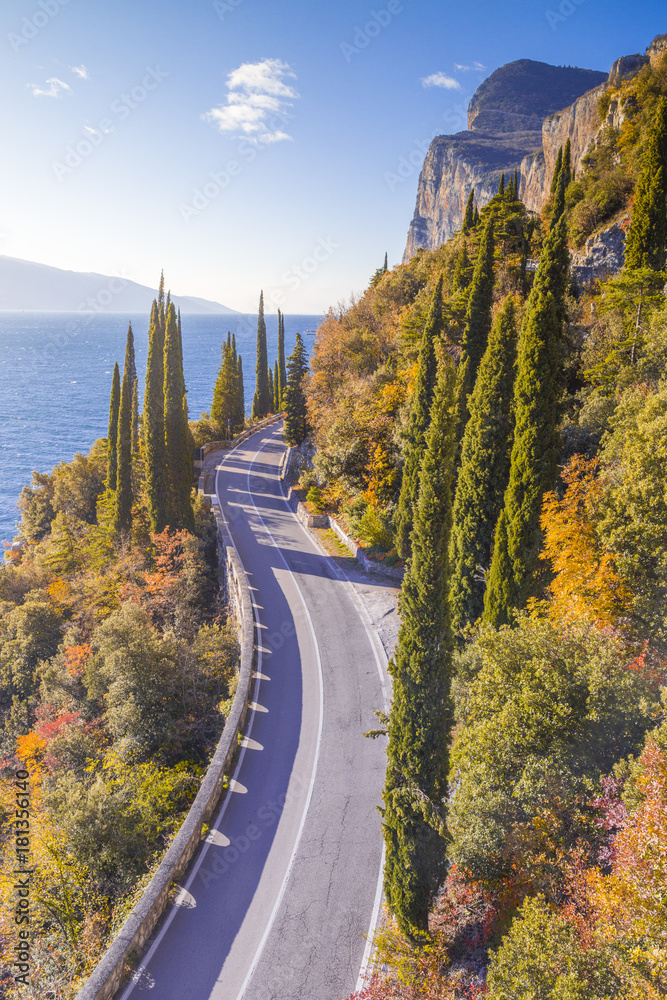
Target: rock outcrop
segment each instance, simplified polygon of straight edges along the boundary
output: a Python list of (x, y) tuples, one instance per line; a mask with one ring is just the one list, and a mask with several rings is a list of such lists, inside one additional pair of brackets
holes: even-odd
[(579, 286), (584, 285), (596, 279), (609, 277), (621, 270), (624, 263), (626, 230), (629, 224), (629, 216), (614, 223), (604, 230), (591, 236), (585, 243), (583, 251), (571, 254), (571, 271), (574, 282)]
[(623, 120), (623, 108), (612, 98), (604, 122), (600, 118), (598, 108), (600, 97), (609, 89), (617, 88), (626, 80), (634, 76), (648, 63), (655, 66), (667, 51), (667, 35), (657, 36), (645, 53), (621, 57), (613, 65), (609, 74), (522, 60), (503, 66), (484, 81), (471, 100), (468, 113), (468, 130), (454, 135), (436, 137), (431, 143), (420, 174), (414, 217), (410, 225), (404, 257), (404, 263), (420, 248), (435, 249), (461, 228), (465, 204), (471, 189), (475, 189), (477, 202), (482, 207), (496, 193), (500, 174), (520, 170), (520, 197), (531, 211), (539, 212), (548, 196), (558, 150), (570, 138), (573, 166), (577, 171), (600, 130), (606, 125), (619, 126)]

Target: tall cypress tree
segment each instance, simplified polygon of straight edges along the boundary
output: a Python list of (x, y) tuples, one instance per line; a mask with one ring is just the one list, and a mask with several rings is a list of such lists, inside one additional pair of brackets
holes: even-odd
[(472, 188), (469, 195), (465, 208), (462, 230), (464, 234), (469, 233), (474, 224), (474, 188)]
[(286, 375), (285, 352), (285, 335), (284, 316), (279, 310), (278, 343), (278, 357), (279, 379), (280, 394), (279, 399), (280, 407), (284, 406), (282, 398), (286, 387), (287, 376)]
[(475, 206), (474, 214), (473, 219), (473, 227), (477, 227), (479, 225), (480, 221), (480, 215), (478, 206)]
[(400, 494), (396, 516), (396, 547), (401, 558), (407, 559), (410, 553), (410, 537), (413, 525), (414, 508), (418, 498), (419, 482), (419, 471), (423, 457), (425, 436), (430, 420), (430, 412), (437, 372), (437, 362), (435, 350), (436, 341), (443, 335), (442, 291), (443, 279), (442, 273), (436, 283), (421, 343), (416, 381), (413, 392), (404, 453), (404, 463)]
[(286, 441), (293, 446), (298, 446), (307, 438), (309, 431), (309, 427), (305, 394), (303, 383), (309, 367), (307, 353), (301, 336), (297, 332), (295, 347), (287, 362), (287, 381), (284, 406), (285, 413), (284, 430)]
[(564, 158), (563, 160), (556, 185), (550, 221), (550, 229), (556, 225), (563, 214), (565, 210), (565, 192), (568, 181), (568, 170)]
[(506, 548), (495, 545), (485, 598), (485, 618), (497, 625), (510, 622), (513, 610), (523, 607), (535, 588), (541, 544), (540, 517), (543, 495), (555, 482), (560, 448), (558, 427), (560, 396), (562, 391), (563, 329), (566, 312), (565, 299), (569, 261), (565, 220), (563, 215), (546, 238), (532, 289), (527, 304), (519, 345), (514, 401), (515, 427), (508, 484), (503, 507)]
[(245, 403), (244, 382), (242, 356), (238, 354), (237, 381), (237, 425), (239, 429), (243, 429), (245, 422)]
[(556, 189), (561, 170), (563, 159), (563, 148), (562, 145), (559, 149), (550, 188), (550, 194), (555, 194)]
[(281, 397), (280, 376), (277, 358), (274, 363), (273, 384), (273, 413), (279, 413), (281, 409)]
[(112, 491), (116, 490), (117, 480), (117, 447), (118, 417), (120, 402), (120, 379), (118, 362), (116, 362), (113, 370), (109, 414), (109, 425), (107, 443), (107, 488)]
[(383, 268), (384, 272), (387, 273), (388, 271), (388, 254), (389, 253), (385, 252)]
[(143, 423), (146, 499), (152, 533), (158, 533), (164, 530), (168, 521), (166, 465), (164, 407), (164, 340), (160, 319), (158, 303), (154, 300), (150, 320), (146, 378), (143, 413)]
[(513, 428), (512, 404), (516, 365), (516, 301), (508, 295), (495, 318), (470, 401), (470, 416), (461, 445), (461, 462), (454, 501), (452, 537), (450, 553), (451, 575), (450, 603), (453, 629), (457, 631), (476, 621), (482, 613), (484, 605), (484, 584), (479, 578), (479, 569), (489, 565), (494, 532), (502, 506), (508, 480)]
[(268, 390), (270, 402), (269, 407), (269, 412), (272, 413), (276, 412), (274, 404), (275, 403), (274, 380), (272, 371), (270, 365), (268, 367)]
[(462, 244), (456, 259), (454, 269), (452, 280), (452, 293), (465, 289), (469, 286), (472, 275), (466, 240), (462, 240)]
[(632, 219), (626, 242), (625, 255), (625, 269), (630, 270), (645, 268), (661, 271), (665, 269), (667, 240), (667, 98), (663, 97), (658, 100), (654, 117), (647, 138), (647, 145), (635, 191)]
[(220, 428), (224, 439), (232, 437), (238, 422), (238, 371), (229, 339), (223, 345), (221, 363), (215, 385), (211, 413), (212, 418)]
[(498, 195), (503, 196), (505, 192), (505, 173), (503, 172), (500, 179), (499, 184), (498, 191)]
[(493, 217), (489, 215), (484, 226), (473, 273), (466, 314), (466, 320), (462, 342), (461, 356), (457, 372), (457, 411), (458, 415), (457, 434), (459, 441), (462, 436), (469, 417), (468, 398), (474, 387), (480, 361), (485, 351), (492, 320), (494, 274), (493, 270), (494, 248)]
[(117, 485), (114, 508), (114, 529), (120, 533), (130, 532), (132, 521), (132, 453), (133, 447), (132, 408), (132, 390), (137, 380), (132, 374), (132, 352), (126, 351), (125, 365), (120, 396), (117, 436)]
[(449, 577), (448, 553), (451, 527), (451, 496), (455, 448), (454, 371), (448, 357), (438, 373), (419, 481), (419, 495), (415, 510), (412, 550), (399, 597), (401, 621), (396, 656), (390, 667), (393, 678), (393, 700), (390, 714), (386, 780), (384, 790), (383, 828), (386, 850), (384, 886), (387, 899), (403, 933), (415, 942), (423, 942), (428, 936), (428, 910), (443, 873), (445, 843), (432, 827), (443, 833), (438, 813), (447, 791), (448, 750), (453, 720), (451, 686), (453, 645), (448, 605)]
[(267, 339), (264, 312), (263, 290), (260, 297), (258, 321), (257, 344), (256, 377), (256, 388), (252, 408), (252, 420), (264, 418), (268, 414), (270, 405), (268, 376)]
[(169, 302), (166, 310), (164, 352), (164, 419), (167, 474), (169, 523), (172, 528), (185, 528), (191, 531), (195, 525), (191, 499), (191, 494), (193, 475), (188, 430), (187, 398), (185, 391), (181, 342), (177, 317), (173, 303)]
[(136, 453), (138, 449), (139, 423), (138, 396), (138, 383), (134, 339), (131, 321), (129, 322), (127, 335), (124, 374), (123, 378), (128, 377), (128, 384), (130, 396), (132, 452)]

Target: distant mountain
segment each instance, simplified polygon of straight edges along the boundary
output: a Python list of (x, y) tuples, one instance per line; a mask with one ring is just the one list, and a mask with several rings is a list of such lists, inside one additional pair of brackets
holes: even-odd
[[(24, 310), (28, 311), (69, 312), (84, 311), (130, 313), (149, 312), (157, 290), (124, 278), (72, 271), (10, 257), (0, 255), (0, 311)], [(219, 303), (196, 297), (172, 295), (173, 303), (185, 314), (233, 314), (237, 311)]]

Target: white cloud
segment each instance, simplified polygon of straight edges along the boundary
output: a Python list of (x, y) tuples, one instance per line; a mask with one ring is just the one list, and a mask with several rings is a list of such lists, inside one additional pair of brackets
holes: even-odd
[(80, 78), (85, 80), (89, 79), (89, 72), (84, 64), (80, 66), (74, 66), (70, 67), (71, 71)]
[(290, 135), (281, 128), (291, 116), (287, 110), (300, 95), (286, 80), (297, 78), (288, 64), (276, 59), (266, 59), (256, 63), (244, 63), (228, 75), (226, 85), (229, 92), (225, 102), (202, 115), (203, 119), (214, 125), (222, 132), (243, 135), (253, 141), (267, 144), (292, 139)]
[(475, 61), (470, 65), (454, 64), (456, 70), (463, 71), (483, 71), (487, 69), (481, 62)]
[(456, 90), (461, 89), (460, 83), (455, 79), (441, 72), (437, 72), (427, 77), (421, 79), (421, 83), (424, 88), (435, 87)]
[(27, 84), (31, 90), (32, 94), (37, 97), (42, 96), (55, 98), (59, 98), (62, 93), (72, 94), (71, 88), (68, 84), (55, 77), (47, 79), (46, 83), (50, 86), (46, 89), (35, 84)]

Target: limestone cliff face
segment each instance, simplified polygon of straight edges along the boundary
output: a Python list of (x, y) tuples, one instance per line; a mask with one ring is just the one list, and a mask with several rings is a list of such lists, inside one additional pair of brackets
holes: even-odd
[(419, 248), (435, 249), (461, 228), (466, 200), (473, 187), (480, 208), (496, 193), (500, 174), (518, 169), (520, 176), (520, 196), (529, 210), (539, 212), (547, 199), (559, 148), (570, 138), (574, 170), (581, 171), (583, 158), (604, 125), (620, 126), (624, 111), (612, 98), (605, 122), (600, 119), (598, 103), (603, 93), (635, 75), (648, 63), (655, 65), (667, 51), (667, 35), (657, 36), (645, 53), (621, 57), (614, 64), (608, 75), (593, 71), (550, 66), (526, 60), (511, 63), (492, 74), (478, 89), (469, 106), (468, 131), (449, 136), (438, 136), (432, 141), (420, 175), (414, 216), (408, 234), (404, 262), (410, 259)]

